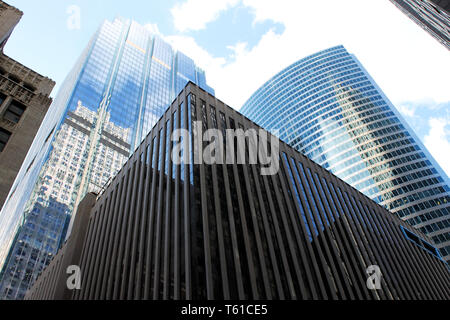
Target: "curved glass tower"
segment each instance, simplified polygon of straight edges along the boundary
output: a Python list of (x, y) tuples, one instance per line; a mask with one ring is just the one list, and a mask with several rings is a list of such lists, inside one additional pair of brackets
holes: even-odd
[(435, 242), (445, 260), (450, 260), (450, 196), (449, 179), (405, 122), (394, 107), (359, 62), (354, 55), (348, 53), (343, 46), (338, 46), (314, 54), (299, 61), (280, 72), (256, 91), (240, 110), (247, 117), (270, 131), (278, 130), (280, 138), (375, 201), (425, 233)]

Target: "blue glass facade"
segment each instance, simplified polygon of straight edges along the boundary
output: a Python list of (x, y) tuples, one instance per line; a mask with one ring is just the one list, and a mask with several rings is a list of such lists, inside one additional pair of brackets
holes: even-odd
[(250, 119), (268, 130), (279, 134), (280, 138), (375, 201), (425, 233), (433, 240), (446, 260), (450, 260), (450, 196), (449, 179), (404, 121), (380, 89), (355, 57), (347, 52), (343, 46), (338, 46), (314, 54), (295, 63), (282, 71), (271, 79), (255, 92), (242, 108), (241, 112)]
[(196, 83), (208, 92), (215, 93), (206, 83), (204, 72), (196, 66), (192, 59), (179, 52), (174, 51), (171, 46), (136, 22), (119, 18), (111, 22), (105, 21), (94, 36), (72, 71), (64, 82), (36, 139), (0, 215), (0, 262), (3, 266), (0, 276), (0, 299), (21, 299), (29, 286), (52, 258), (70, 231), (71, 216), (78, 204), (87, 192), (99, 192), (119, 170), (188, 81)]

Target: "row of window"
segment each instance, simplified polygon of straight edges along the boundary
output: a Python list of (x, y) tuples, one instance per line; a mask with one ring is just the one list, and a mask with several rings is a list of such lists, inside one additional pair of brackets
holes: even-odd
[[(450, 228), (450, 219), (446, 219), (448, 220), (445, 220), (430, 224), (425, 226), (419, 229), (424, 233), (430, 233), (434, 232), (439, 231), (445, 228)], [(420, 221), (421, 219), (422, 221), (421, 216), (419, 216), (409, 220), (408, 221), (411, 225), (415, 225), (417, 223), (412, 221), (410, 221), (416, 219)]]
[[(268, 97), (274, 97), (274, 92), (279, 93), (286, 92), (291, 87), (285, 86), (288, 77), (290, 82), (300, 80), (305, 84), (299, 88), (306, 88), (306, 86), (316, 81), (317, 79), (317, 72), (320, 71), (324, 73), (343, 66), (354, 64), (346, 53), (336, 55), (331, 59), (323, 59), (323, 61), (319, 63), (313, 63), (302, 69), (297, 65), (290, 67), (288, 71), (282, 72), (265, 86), (256, 92), (247, 105), (251, 107), (249, 109), (257, 110), (252, 106), (261, 104), (262, 101), (268, 101)], [(313, 68), (319, 64), (320, 68)], [(280, 92), (280, 86), (283, 88)], [(266, 89), (270, 87), (271, 91)], [(332, 69), (330, 65), (334, 65)], [(312, 82), (308, 80), (313, 79)]]
[[(442, 196), (437, 198), (425, 201), (403, 209), (396, 212), (397, 215), (402, 218), (411, 214), (417, 213), (424, 210), (443, 205), (446, 205), (450, 203), (450, 196)], [(424, 214), (425, 217), (429, 217), (429, 220), (443, 216), (448, 214), (450, 208), (446, 207), (441, 210), (437, 210)]]

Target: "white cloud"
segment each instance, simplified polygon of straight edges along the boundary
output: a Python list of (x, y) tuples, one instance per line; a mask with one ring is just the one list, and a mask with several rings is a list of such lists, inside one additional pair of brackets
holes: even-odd
[(246, 52), (248, 44), (245, 42), (239, 42), (234, 45), (227, 46), (227, 49), (231, 50), (234, 53), (229, 57), (234, 60)]
[(403, 115), (409, 117), (414, 117), (415, 115), (415, 109), (413, 106), (409, 105), (401, 104), (399, 104), (396, 106), (399, 112)]
[(448, 117), (446, 118), (433, 118), (429, 119), (430, 130), (428, 134), (424, 137), (424, 143), (427, 148), (436, 160), (441, 166), (448, 176), (450, 176), (450, 118)]
[[(206, 71), (207, 82), (216, 90), (216, 96), (220, 99), (234, 108), (239, 109), (245, 98), (249, 97), (249, 93), (254, 91), (266, 80), (284, 67), (280, 60), (278, 63), (267, 64), (258, 59), (253, 58), (259, 55), (261, 51), (267, 52), (272, 50), (272, 44), (279, 41), (280, 35), (275, 34), (272, 30), (263, 36), (258, 45), (250, 50), (248, 48), (247, 43), (237, 43), (236, 45), (227, 47), (233, 52), (227, 59), (222, 57), (215, 57), (197, 44), (194, 38), (185, 36), (168, 36), (164, 38), (167, 41), (176, 49), (181, 51), (190, 57), (193, 58), (197, 65)], [(241, 81), (246, 78), (249, 82)], [(254, 81), (259, 78), (262, 81)], [(241, 85), (236, 85), (236, 83), (241, 83)]]
[(175, 27), (178, 31), (199, 30), (204, 29), (207, 23), (214, 21), (219, 16), (220, 12), (238, 4), (240, 0), (187, 0), (185, 3), (177, 4), (170, 10), (172, 15)]
[[(365, 0), (318, 1), (308, 0), (244, 0), (240, 2), (254, 14), (253, 24), (268, 20), (285, 25), (284, 31), (277, 35), (272, 29), (262, 35), (258, 43), (250, 48), (246, 42), (240, 42), (233, 44), (223, 44), (232, 54), (215, 57), (199, 46), (193, 38), (182, 36), (168, 37), (172, 44), (195, 60), (198, 65), (205, 69), (208, 83), (216, 90), (216, 96), (224, 102), (237, 109), (265, 82), (284, 68), (308, 55), (335, 45), (342, 44), (357, 57), (401, 113), (411, 120), (422, 120), (430, 125), (430, 129), (423, 142), (446, 173), (450, 176), (450, 117), (444, 118), (439, 114), (450, 100), (450, 91), (448, 87), (450, 80), (450, 62), (448, 50), (418, 26), (388, 1)], [(201, 7), (195, 7), (200, 1), (189, 0), (189, 11), (179, 11), (177, 17), (182, 30), (192, 30), (205, 28), (206, 24), (217, 18), (221, 10), (225, 10), (238, 1), (222, 2), (214, 12), (204, 15)], [(436, 117), (428, 120), (422, 111), (425, 106)], [(198, 19), (193, 25), (183, 24), (183, 19), (188, 20), (190, 15), (193, 20)]]
[[(335, 45), (343, 44), (349, 52), (354, 53), (395, 105), (403, 101), (414, 101), (432, 98), (438, 103), (450, 100), (450, 91), (448, 87), (450, 80), (450, 62), (448, 50), (418, 26), (388, 1), (366, 0), (317, 1), (309, 0), (276, 0), (209, 1), (189, 0), (172, 8), (175, 24), (178, 30), (199, 30), (218, 17), (220, 12), (241, 3), (254, 14), (254, 23), (269, 20), (283, 24), (285, 28), (282, 34), (276, 34), (272, 29), (263, 35), (257, 44), (251, 48), (243, 43), (223, 45), (234, 49), (232, 56), (213, 57), (193, 42), (201, 56), (190, 55), (198, 64), (202, 65), (202, 57), (208, 56), (208, 61), (221, 62), (209, 64), (205, 69), (208, 82), (216, 91), (218, 98), (238, 109), (256, 89), (278, 72), (292, 63), (308, 55)], [(210, 35), (217, 40), (220, 35)]]
[(144, 25), (144, 29), (145, 28), (151, 32), (151, 33), (161, 36), (161, 34), (157, 25), (158, 24), (147, 23), (149, 24)]

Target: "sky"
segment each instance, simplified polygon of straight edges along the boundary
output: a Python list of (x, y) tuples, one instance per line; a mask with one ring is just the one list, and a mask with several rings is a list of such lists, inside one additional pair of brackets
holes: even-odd
[(184, 52), (206, 71), (207, 81), (215, 90), (218, 98), (238, 110), (255, 91), (275, 74), (301, 58), (332, 46), (341, 44), (357, 57), (387, 96), (398, 109), (446, 173), (450, 176), (450, 52), (399, 10), (388, 0), (212, 0), (127, 0), (5, 0), (10, 4), (24, 11), (24, 16), (5, 47), (5, 53), (25, 65), (58, 82), (52, 94), (56, 94), (59, 86), (94, 33), (105, 18), (111, 20), (118, 16), (132, 19), (159, 33), (176, 48)]

